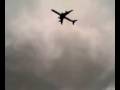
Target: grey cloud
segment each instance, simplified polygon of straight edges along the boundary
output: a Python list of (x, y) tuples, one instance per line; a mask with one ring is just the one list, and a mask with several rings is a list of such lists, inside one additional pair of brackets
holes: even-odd
[(41, 78), (37, 78), (36, 76), (32, 75), (32, 73), (28, 72), (27, 71), (23, 73), (21, 72), (16, 72), (8, 70), (6, 70), (6, 90), (56, 90), (56, 87), (49, 82)]
[[(83, 12), (80, 13), (84, 15), (82, 20), (81, 17), (79, 22), (73, 27), (66, 23), (62, 26), (56, 24), (56, 23), (60, 24), (52, 17), (52, 14), (48, 10), (50, 6), (56, 7), (52, 2), (56, 0), (40, 0), (39, 4), (37, 0), (33, 1), (24, 0), (20, 1), (6, 0), (6, 28), (5, 32), (6, 42), (5, 50), (6, 80), (6, 90), (65, 90), (104, 90), (112, 85), (114, 86), (114, 53), (114, 14), (109, 16), (110, 10), (106, 6), (107, 2), (103, 3), (106, 4), (102, 6), (101, 2), (105, 2), (99, 0), (93, 4), (97, 5), (99, 4), (99, 8), (94, 9), (94, 5), (92, 6), (92, 0), (88, 1), (87, 5), (82, 7), (86, 7), (91, 11), (91, 14), (87, 15)], [(58, 1), (64, 4), (64, 7), (68, 7), (72, 4), (65, 6), (64, 1)], [(81, 2), (83, 1), (74, 0), (73, 4), (78, 5), (75, 1)], [(106, 13), (100, 9), (104, 8), (108, 11)], [(61, 4), (58, 4), (57, 8), (61, 9), (60, 8)], [(77, 6), (72, 5), (76, 10)], [(103, 14), (105, 19), (101, 19)], [(90, 5), (93, 10), (89, 9)], [(114, 6), (111, 1), (110, 3)], [(83, 4), (85, 4), (86, 0)], [(31, 8), (36, 7), (33, 9)], [(47, 4), (47, 6), (44, 5)], [(42, 20), (42, 22), (39, 21)]]

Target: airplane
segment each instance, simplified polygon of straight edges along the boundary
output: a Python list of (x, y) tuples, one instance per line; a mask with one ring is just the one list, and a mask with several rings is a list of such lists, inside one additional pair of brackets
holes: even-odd
[(66, 11), (64, 12), (66, 13), (60, 13), (52, 9), (50, 10), (59, 15), (59, 17), (57, 17), (61, 20), (58, 21), (62, 23), (60, 24), (63, 24), (63, 20), (65, 19), (71, 22), (72, 22), (73, 26), (74, 24), (77, 20), (72, 20), (65, 16), (74, 10)]

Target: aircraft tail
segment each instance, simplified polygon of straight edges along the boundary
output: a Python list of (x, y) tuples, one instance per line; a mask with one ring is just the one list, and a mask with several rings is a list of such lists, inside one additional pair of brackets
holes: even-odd
[(74, 23), (78, 20), (74, 20), (72, 22), (74, 26)]

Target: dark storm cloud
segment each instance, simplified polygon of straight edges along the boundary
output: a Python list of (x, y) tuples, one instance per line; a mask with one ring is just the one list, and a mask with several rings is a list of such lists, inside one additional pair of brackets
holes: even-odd
[[(6, 36), (5, 43), (5, 49), (6, 81), (6, 90), (65, 90), (107, 90), (108, 87), (114, 86), (114, 44), (114, 13), (112, 17), (109, 7), (111, 5), (115, 6), (111, 3), (115, 1), (112, 1), (106, 8), (107, 0), (102, 7), (102, 1), (97, 0), (97, 1), (93, 3), (92, 0), (81, 1), (82, 0), (70, 0), (75, 5), (71, 5), (76, 9), (80, 9), (78, 8), (84, 9), (81, 13), (80, 23), (78, 22), (74, 28), (65, 22), (63, 26), (57, 25), (54, 17), (51, 17), (55, 14), (51, 14), (48, 9), (52, 6), (55, 7), (54, 2), (57, 0), (40, 0), (40, 4), (38, 1), (20, 0), (16, 1), (10, 0), (6, 0), (6, 23), (5, 38)], [(60, 3), (65, 4), (62, 6), (71, 6), (67, 0), (64, 0), (56, 2), (56, 7), (60, 9)], [(92, 13), (88, 15), (87, 11)], [(80, 7), (78, 5), (80, 1)]]

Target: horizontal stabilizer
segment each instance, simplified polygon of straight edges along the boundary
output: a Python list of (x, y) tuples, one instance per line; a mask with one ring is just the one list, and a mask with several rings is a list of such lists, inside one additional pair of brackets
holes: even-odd
[(74, 26), (74, 23), (78, 20), (75, 20), (71, 23), (73, 23)]

